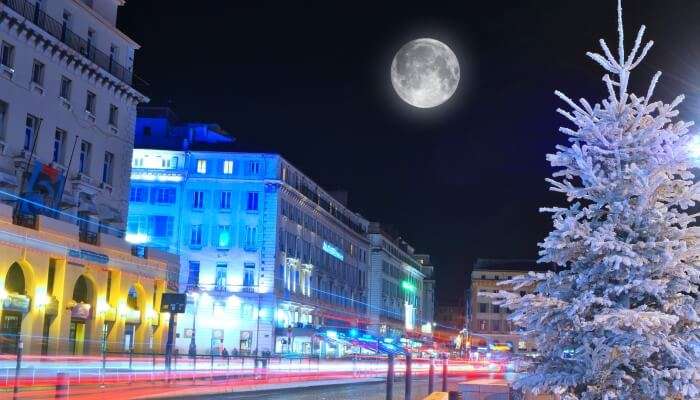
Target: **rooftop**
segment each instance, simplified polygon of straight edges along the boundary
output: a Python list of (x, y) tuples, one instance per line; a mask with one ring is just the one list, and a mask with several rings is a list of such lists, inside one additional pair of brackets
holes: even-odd
[(493, 270), (504, 271), (538, 271), (555, 270), (556, 268), (549, 264), (538, 264), (536, 260), (532, 259), (486, 259), (478, 258), (473, 267), (473, 271)]

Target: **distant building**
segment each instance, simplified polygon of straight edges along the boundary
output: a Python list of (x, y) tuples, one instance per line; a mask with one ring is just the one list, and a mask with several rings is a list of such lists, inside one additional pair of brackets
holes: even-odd
[(133, 87), (133, 63), (138, 44), (117, 29), (117, 10), (125, 1), (18, 0), (0, 2), (0, 272), (2, 311), (0, 318), (0, 352), (15, 353), (21, 337), (25, 354), (99, 354), (104, 345), (108, 351), (161, 352), (168, 321), (160, 318), (160, 294), (177, 286), (178, 263), (172, 256), (153, 251), (135, 251), (122, 237), (127, 215), (131, 158), (137, 104), (149, 100)]
[(425, 276), (421, 270), (421, 265), (414, 253), (414, 249), (400, 237), (390, 233), (378, 223), (370, 223), (368, 235), (370, 242), (369, 275), (369, 301), (370, 331), (382, 336), (399, 338), (409, 334), (420, 334), (420, 326), (423, 322), (423, 281)]
[(430, 255), (424, 254), (416, 254), (415, 257), (420, 265), (420, 269), (424, 276), (423, 283), (422, 308), (421, 329), (422, 333), (428, 334), (432, 332), (432, 327), (436, 320), (435, 317), (436, 295), (435, 290), (434, 267)]
[[(536, 351), (534, 344), (525, 340), (515, 332), (512, 322), (507, 320), (507, 313), (505, 309), (493, 303), (492, 299), (482, 294), (487, 293), (495, 293), (501, 290), (509, 290), (508, 286), (498, 286), (499, 281), (507, 280), (519, 275), (526, 274), (530, 271), (544, 271), (548, 268), (538, 264), (533, 260), (483, 259), (478, 259), (474, 265), (470, 277), (471, 285), (469, 293), (471, 297), (467, 302), (471, 308), (468, 314), (470, 318), (468, 322), (471, 345), (475, 347), (490, 350), (489, 347), (497, 346), (501, 349), (507, 347), (514, 352), (529, 352)], [(519, 293), (523, 295), (531, 291), (531, 288), (522, 288)]]
[(235, 139), (214, 124), (181, 123), (167, 110), (148, 110), (137, 122), (137, 148), (133, 153), (131, 198), (128, 222), (128, 236), (130, 240), (179, 254), (181, 259), (180, 288), (189, 294), (188, 312), (178, 317), (176, 345), (181, 353), (196, 350), (197, 354), (220, 353), (224, 348), (246, 354), (265, 351), (340, 356), (350, 350), (339, 337), (368, 327), (367, 297), (369, 246), (367, 236), (368, 222), (336, 199), (278, 154), (230, 152)]

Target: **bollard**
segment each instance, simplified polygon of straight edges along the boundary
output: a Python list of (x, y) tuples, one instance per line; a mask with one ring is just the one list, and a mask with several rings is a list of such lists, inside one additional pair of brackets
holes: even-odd
[(444, 354), (443, 358), (443, 362), (442, 383), (442, 390), (443, 392), (447, 392), (447, 387), (448, 367), (448, 356)]
[(55, 395), (55, 399), (64, 398), (69, 398), (70, 378), (67, 373), (58, 373), (56, 378)]
[(17, 399), (18, 392), (19, 378), (19, 374), (21, 366), (22, 358), (23, 342), (21, 338), (19, 338), (17, 346), (16, 364), (14, 384), (13, 393), (13, 400)]
[(406, 362), (405, 371), (405, 391), (404, 389), (405, 396), (405, 400), (412, 400), (412, 392), (411, 388), (412, 378), (412, 357), (410, 353), (407, 353), (405, 357), (405, 364)]
[(430, 361), (429, 367), (428, 384), (428, 395), (432, 394), (434, 390), (434, 377), (435, 369), (434, 360), (431, 356)]
[(393, 395), (394, 373), (394, 354), (388, 354), (388, 367), (387, 371), (386, 390), (386, 400), (393, 400)]
[(449, 392), (448, 393), (448, 400), (458, 400), (459, 398), (459, 392), (455, 391), (451, 391)]

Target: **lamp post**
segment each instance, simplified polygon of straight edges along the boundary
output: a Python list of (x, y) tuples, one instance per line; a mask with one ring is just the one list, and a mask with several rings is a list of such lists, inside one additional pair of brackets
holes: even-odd
[(193, 311), (192, 326), (191, 339), (188, 352), (190, 356), (196, 356), (196, 319), (197, 315), (198, 303), (201, 290), (197, 287), (189, 290), (187, 294), (193, 301)]

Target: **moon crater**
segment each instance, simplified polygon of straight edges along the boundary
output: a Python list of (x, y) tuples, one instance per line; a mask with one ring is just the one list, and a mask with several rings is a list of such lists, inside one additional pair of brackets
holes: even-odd
[(442, 42), (428, 38), (420, 38), (407, 43), (396, 53), (391, 66), (391, 80), (395, 91), (404, 101), (418, 108), (430, 108), (438, 106), (448, 100), (456, 91), (460, 78), (460, 67), (457, 58), (452, 50)]

